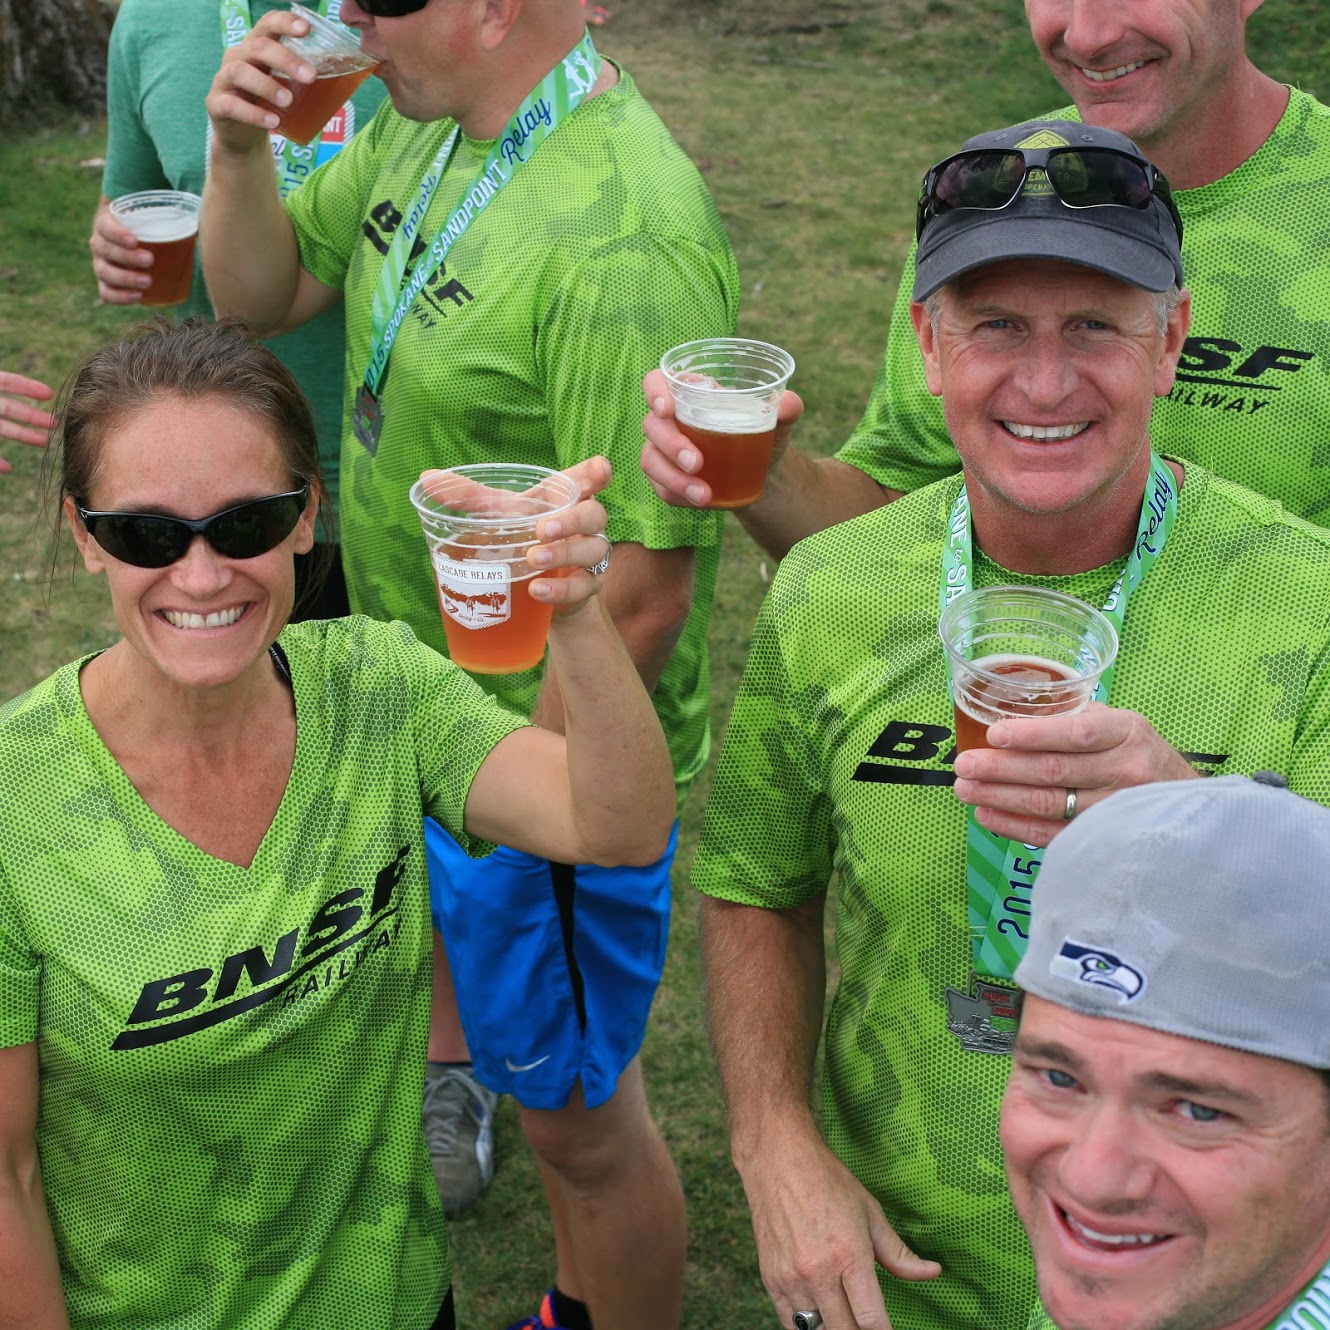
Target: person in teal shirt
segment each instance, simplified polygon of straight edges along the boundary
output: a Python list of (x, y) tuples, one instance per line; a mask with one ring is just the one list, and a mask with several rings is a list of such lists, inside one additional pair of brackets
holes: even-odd
[[(100, 298), (111, 304), (137, 304), (148, 281), (148, 253), (108, 214), (109, 199), (144, 190), (171, 189), (201, 194), (211, 150), (211, 131), (205, 107), (206, 94), (225, 48), (224, 27), (227, 17), (239, 17), (242, 26), (286, 5), (279, 0), (122, 0), (114, 23), (108, 52), (107, 149), (101, 197), (89, 242)], [(335, 523), (339, 507), (339, 460), (343, 382), (342, 313), (335, 309), (300, 330), (270, 340), (271, 349), (291, 368), (315, 412), (332, 526), (320, 532), (319, 543), (330, 547), (324, 555), (302, 563), (302, 594), (315, 569), (328, 568), (323, 585), (302, 595), (296, 617), (330, 617), (348, 612)], [(356, 90), (339, 119), (306, 148), (273, 138), (274, 149), (290, 156), (290, 180), (298, 180), (326, 161), (367, 124), (386, 95), (382, 83), (371, 77)], [(191, 297), (176, 311), (180, 317), (212, 313), (197, 254)], [(338, 0), (322, 0), (321, 8), (335, 17)]]

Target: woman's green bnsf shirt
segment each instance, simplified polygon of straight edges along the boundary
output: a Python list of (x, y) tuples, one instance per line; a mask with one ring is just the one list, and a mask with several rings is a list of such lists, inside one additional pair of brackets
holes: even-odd
[[(625, 73), (617, 85), (578, 106), (474, 220), (412, 306), (393, 348), (381, 399), (385, 426), (373, 455), (350, 430), (350, 404), (371, 356), (371, 298), (392, 236), (417, 199), (421, 177), (453, 127), (452, 120), (418, 125), (387, 106), (337, 157), (287, 200), (305, 268), (324, 284), (343, 290), (346, 310), (347, 374), (342, 460), (342, 552), (352, 607), (373, 617), (408, 621), (421, 639), (447, 653), (431, 565), (408, 491), (423, 469), (487, 461), (524, 462), (560, 469), (600, 452), (611, 459), (615, 477), (603, 495), (610, 539), (656, 549), (695, 548), (694, 606), (653, 696), (682, 785), (701, 768), (708, 752), (706, 631), (718, 559), (721, 515), (669, 507), (656, 498), (641, 471), (642, 375), (678, 342), (732, 333), (738, 307), (737, 271), (718, 213), (698, 173)], [(459, 205), (493, 144), (461, 137), (418, 234), (422, 251)], [(483, 685), (524, 716), (534, 706), (541, 670), (482, 679)]]
[[(896, 1330), (1024, 1330), (1036, 1294), (1028, 1248), (1008, 1198), (998, 1134), (998, 1110), (1010, 1059), (961, 1046), (983, 1042), (984, 994), (972, 985), (965, 874), (966, 808), (953, 794), (953, 714), (937, 627), (942, 545), (961, 478), (953, 477), (800, 542), (782, 563), (765, 603), (709, 800), (692, 879), (707, 894), (760, 907), (787, 908), (816, 899), (836, 877), (836, 947), (842, 972), (827, 1021), (822, 1125), (830, 1145), (876, 1197), (908, 1246), (943, 1265), (939, 1279), (917, 1283), (883, 1280)], [(1330, 804), (1330, 533), (1288, 516), (1279, 505), (1197, 468), (1188, 466), (1175, 527), (1160, 558), (1131, 598), (1109, 704), (1142, 712), (1166, 740), (1208, 774), (1282, 771), (1300, 794)], [(1123, 562), (1074, 576), (1033, 578), (1007, 572), (976, 554), (976, 584), (1030, 583), (1103, 604)]]
[[(1330, 525), (1330, 161), (1330, 108), (1294, 88), (1285, 113), (1264, 146), (1234, 171), (1207, 186), (1174, 192), (1184, 223), (1183, 266), (1192, 301), (1191, 325), (1172, 392), (1155, 404), (1149, 433), (1157, 450), (1192, 461), (1282, 502), (1288, 510), (1320, 525)], [(929, 395), (908, 310), (914, 271), (912, 251), (898, 291), (884, 360), (863, 418), (837, 456), (890, 488), (909, 491), (953, 473), (960, 467), (938, 400)], [(1073, 106), (1047, 118), (1079, 119)]]
[(402, 626), (353, 619), (291, 626), (279, 638), (293, 681), (298, 741), (288, 789), (249, 869), (208, 856), (160, 820), (144, 803), (100, 740), (82, 705), (77, 661), (0, 710), (0, 1047), (36, 1042), (40, 1059), (38, 1150), (72, 1326), (125, 1330), (421, 1330), (433, 1322), (450, 1280), (439, 1199), (420, 1128), (432, 954), (421, 818), (426, 809), (475, 853), (491, 848), (465, 837), (461, 816), (472, 777), (495, 743), (522, 724)]

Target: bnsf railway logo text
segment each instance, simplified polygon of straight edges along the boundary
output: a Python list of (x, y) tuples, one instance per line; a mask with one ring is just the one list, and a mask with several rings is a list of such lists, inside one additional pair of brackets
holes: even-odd
[(1183, 405), (1250, 415), (1273, 403), (1275, 397), (1289, 382), (1289, 376), (1303, 370), (1314, 357), (1314, 351), (1270, 346), (1244, 347), (1236, 342), (1221, 338), (1188, 337), (1177, 367), (1176, 383), (1166, 400)]
[[(287, 1006), (350, 976), (377, 952), (392, 945), (400, 929), (399, 905), (393, 900), (410, 848), (406, 845), (377, 874), (366, 905), (364, 888), (352, 888), (330, 897), (314, 913), (304, 928), (291, 929), (272, 944), (270, 957), (263, 943), (225, 957), (216, 969), (204, 966), (145, 983), (123, 1030), (112, 1043), (112, 1050), (126, 1050), (161, 1044), (207, 1029), (279, 998)], [(244, 995), (236, 997), (243, 978), (247, 980)], [(137, 1028), (156, 1021), (167, 1021), (149, 1028)]]
[[(953, 731), (946, 726), (893, 719), (883, 729), (853, 773), (852, 780), (872, 783), (929, 786), (951, 786), (956, 778), (951, 768), (956, 755)], [(1203, 775), (1214, 774), (1228, 759), (1228, 754), (1181, 752), (1182, 756)]]

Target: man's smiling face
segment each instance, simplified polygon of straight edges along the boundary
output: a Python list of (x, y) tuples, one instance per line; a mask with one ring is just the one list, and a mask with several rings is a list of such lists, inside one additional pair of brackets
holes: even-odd
[(1002, 1113), (1002, 1136), (1012, 1197), (1032, 1244), (1044, 1307), (1062, 1330), (1213, 1330), (1272, 1322), (1330, 1255), (1330, 1097), (1320, 1074), (1300, 1065), (1135, 1026), (1125, 1021), (1081, 1015), (1028, 995)]

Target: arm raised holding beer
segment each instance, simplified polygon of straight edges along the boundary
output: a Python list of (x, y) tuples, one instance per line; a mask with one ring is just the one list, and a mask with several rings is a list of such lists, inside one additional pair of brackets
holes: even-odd
[[(529, 581), (513, 581), (513, 594), (532, 597), (555, 608), (549, 630), (550, 671), (557, 676), (562, 707), (561, 732), (527, 727), (500, 741), (476, 773), (466, 804), (466, 826), (471, 833), (504, 845), (540, 845), (543, 856), (568, 863), (649, 864), (663, 853), (674, 811), (675, 794), (670, 759), (651, 700), (600, 596), (602, 577), (588, 570), (605, 552), (605, 510), (593, 496), (608, 485), (612, 468), (605, 457), (594, 457), (564, 472), (580, 488), (580, 501), (534, 524), (539, 544), (527, 551), (527, 562), (544, 574)], [(425, 472), (423, 483), (443, 473)], [(520, 513), (523, 495), (512, 495)]]
[(309, 29), (306, 19), (286, 10), (267, 13), (241, 42), (227, 50), (206, 101), (214, 132), (212, 156), (203, 198), (200, 230), (205, 278), (216, 313), (237, 316), (260, 335), (272, 335), (302, 325), (339, 301), (340, 293), (318, 281), (301, 266), (294, 230), (280, 201), (267, 132), (279, 126), (279, 110), (290, 105), (293, 94), (278, 75), (293, 83), (308, 84), (316, 78), (314, 66), (279, 41), (282, 34), (301, 35)]

